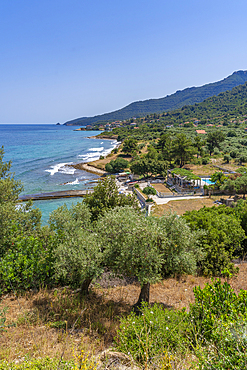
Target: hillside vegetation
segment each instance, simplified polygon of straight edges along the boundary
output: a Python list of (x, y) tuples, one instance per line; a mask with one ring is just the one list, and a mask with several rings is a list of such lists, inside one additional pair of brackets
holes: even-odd
[(91, 117), (82, 117), (66, 122), (65, 125), (75, 125), (84, 126), (93, 124), (99, 122), (103, 122), (129, 119), (133, 117), (141, 117), (147, 114), (154, 113), (159, 113), (174, 110), (182, 107), (186, 105), (191, 105), (202, 102), (209, 97), (213, 96), (231, 89), (241, 84), (244, 84), (247, 80), (247, 71), (237, 71), (223, 80), (198, 87), (187, 88), (162, 98), (134, 102), (121, 109), (108, 113)]
[[(190, 208), (179, 217), (174, 213), (145, 216), (134, 196), (120, 193), (113, 176), (106, 176), (99, 181), (93, 192), (69, 209), (65, 205), (52, 212), (47, 227), (41, 225), (41, 212), (30, 203), (16, 208), (22, 187), (10, 171), (12, 163), (3, 161), (4, 149), (0, 147), (0, 299), (0, 369), (80, 369), (89, 370), (122, 369), (241, 370), (246, 368), (247, 295), (246, 290), (246, 264), (239, 264), (247, 256), (247, 168), (241, 165), (247, 162), (247, 135), (245, 131), (247, 112), (247, 82), (198, 104), (161, 114), (154, 113), (142, 118), (126, 120), (122, 126), (103, 133), (104, 137), (113, 135), (122, 141), (121, 148), (115, 148), (104, 165), (108, 172), (123, 171), (128, 167), (134, 175), (150, 179), (158, 175), (165, 177), (168, 167), (173, 175), (180, 175), (193, 182), (201, 178), (186, 168), (197, 168), (203, 176), (217, 160), (235, 168), (235, 172), (227, 177), (221, 170), (211, 175), (212, 185), (204, 185), (205, 192), (225, 192), (236, 197), (233, 208), (218, 204), (211, 207)], [(151, 197), (155, 190), (148, 186), (142, 190)], [(210, 282), (209, 277), (219, 277)]]

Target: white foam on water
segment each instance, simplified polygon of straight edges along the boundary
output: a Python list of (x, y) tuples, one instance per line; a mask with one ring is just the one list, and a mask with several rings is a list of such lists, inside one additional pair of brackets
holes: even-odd
[(89, 153), (85, 155), (78, 155), (78, 158), (80, 158), (84, 161), (90, 161), (94, 160), (99, 159), (100, 155), (102, 155), (102, 154), (98, 152), (93, 152), (95, 153)]
[(63, 185), (76, 185), (80, 183), (78, 178), (75, 178), (77, 179), (72, 182), (69, 182)]
[[(118, 142), (115, 140), (111, 142), (112, 147), (104, 150), (104, 147), (96, 148), (91, 148), (87, 150), (92, 153), (87, 153), (83, 155), (78, 155), (78, 158), (82, 159), (84, 162), (88, 162), (96, 160), (100, 158), (100, 156), (105, 156), (109, 154), (120, 142)], [(102, 144), (103, 142), (99, 143)]]
[(44, 171), (51, 173), (50, 174), (52, 177), (55, 173), (60, 172), (64, 174), (73, 175), (76, 170), (75, 168), (68, 166), (73, 163), (72, 162), (70, 163), (60, 163), (50, 167), (51, 168)]
[(90, 148), (89, 151), (100, 152), (104, 150), (104, 147), (99, 147), (101, 148)]

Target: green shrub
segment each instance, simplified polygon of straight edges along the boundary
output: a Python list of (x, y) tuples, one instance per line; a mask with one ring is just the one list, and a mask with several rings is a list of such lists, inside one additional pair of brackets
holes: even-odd
[(66, 361), (58, 359), (53, 359), (46, 357), (48, 358), (44, 358), (20, 361), (19, 363), (9, 363), (5, 361), (1, 361), (0, 364), (0, 370), (24, 370), (28, 369), (33, 370), (43, 370), (41, 369), (50, 370), (54, 370), (60, 368), (58, 369), (65, 370), (76, 369), (71, 362)]
[(33, 370), (58, 370), (56, 369), (65, 370), (77, 370), (81, 369), (86, 370), (97, 370), (97, 364), (94, 357), (89, 358), (88, 355), (85, 355), (83, 349), (78, 353), (73, 350), (73, 355), (74, 359), (70, 361), (66, 361), (61, 358), (50, 358), (46, 357), (42, 358), (32, 359), (25, 358), (18, 363), (14, 362), (15, 363), (9, 363), (5, 361), (0, 361), (0, 370), (24, 370), (28, 369)]
[(153, 187), (149, 186), (146, 186), (142, 191), (144, 194), (149, 195), (156, 195), (156, 191)]
[(5, 322), (6, 324), (6, 316), (7, 308), (5, 307), (1, 308), (0, 309), (0, 332), (3, 331), (5, 331), (6, 326)]
[(187, 314), (184, 310), (180, 311), (174, 311), (162, 308), (162, 306), (155, 304), (152, 308), (146, 304), (143, 304), (141, 310), (142, 314), (138, 316), (132, 312), (130, 315), (125, 318), (121, 318), (120, 326), (115, 341), (118, 350), (130, 355), (135, 360), (143, 364), (153, 361), (161, 356), (165, 349), (171, 350), (182, 351), (189, 343), (185, 335), (188, 326), (187, 319)]
[(246, 359), (247, 343), (246, 339), (247, 329), (247, 292), (241, 289), (239, 295), (236, 295), (233, 290), (227, 282), (222, 283), (219, 279), (207, 285), (202, 289), (199, 287), (194, 288), (195, 303), (191, 304), (189, 316), (193, 334), (191, 338), (194, 343), (196, 349), (195, 351), (200, 360), (199, 365), (199, 369), (205, 369), (209, 370), (214, 369), (230, 370), (242, 369), (246, 369)]
[(239, 322), (240, 320), (247, 319), (247, 291), (241, 289), (238, 296), (227, 282), (221, 283), (220, 279), (218, 279), (209, 284), (208, 282), (202, 290), (199, 286), (194, 288), (195, 301), (196, 302), (190, 305), (190, 318), (196, 327), (196, 332), (202, 340), (216, 340), (217, 338), (214, 333), (214, 328), (220, 323), (228, 323)]
[(238, 157), (239, 153), (238, 150), (235, 149), (231, 151), (230, 154), (231, 158), (233, 158), (233, 159)]
[(115, 160), (111, 160), (109, 164), (108, 162), (105, 166), (106, 171), (110, 172), (111, 173), (116, 173), (121, 171), (129, 167), (129, 162), (124, 159), (120, 157), (119, 157)]
[(242, 164), (242, 163), (246, 163), (247, 161), (247, 154), (246, 153), (242, 153), (239, 158), (239, 162)]
[(11, 247), (5, 254), (0, 261), (0, 273), (1, 285), (0, 292), (8, 291), (13, 289), (20, 290), (24, 289), (37, 288), (43, 285), (49, 285), (54, 283), (54, 270), (53, 266), (54, 262), (53, 249), (53, 243), (56, 242), (52, 238), (46, 243), (40, 239), (31, 236), (27, 237), (21, 236), (14, 242), (13, 242)]
[(219, 148), (215, 148), (213, 154), (213, 155), (218, 156), (222, 153), (220, 151)]
[(203, 165), (207, 165), (209, 162), (209, 158), (208, 157), (204, 157), (203, 159), (202, 157), (202, 163)]
[(207, 346), (202, 349), (200, 355), (198, 352), (199, 364), (198, 363), (199, 369), (208, 370), (216, 369), (225, 370), (241, 370), (246, 369), (246, 359), (247, 343), (246, 339), (247, 327), (247, 321), (245, 320), (241, 322), (233, 322), (225, 324), (219, 322), (217, 326), (214, 329), (214, 333), (218, 339), (216, 343), (209, 342)]
[(138, 145), (138, 150), (140, 150), (144, 148), (146, 144), (145, 143), (141, 143), (139, 144)]
[(226, 268), (233, 272), (237, 272), (232, 262), (233, 256), (241, 255), (243, 247), (242, 243), (245, 238), (245, 233), (242, 227), (239, 218), (232, 214), (230, 214), (227, 207), (222, 206), (217, 208), (216, 207), (208, 208), (205, 207), (197, 211), (187, 211), (182, 217), (189, 223), (192, 230), (196, 230), (201, 229), (205, 231), (205, 233), (201, 235), (200, 242), (205, 254), (204, 258), (199, 266), (202, 273), (207, 276), (221, 276), (221, 271)]
[(202, 163), (202, 158), (193, 158), (191, 162), (192, 163), (196, 165), (201, 165)]
[(229, 163), (231, 159), (231, 156), (229, 154), (225, 154), (224, 157), (224, 161), (227, 163)]

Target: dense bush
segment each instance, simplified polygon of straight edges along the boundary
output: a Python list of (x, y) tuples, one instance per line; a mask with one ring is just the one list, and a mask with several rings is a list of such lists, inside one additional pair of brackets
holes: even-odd
[(129, 167), (129, 162), (126, 160), (120, 157), (119, 157), (115, 160), (111, 160), (109, 164), (108, 162), (105, 166), (105, 170), (111, 173), (116, 173), (121, 171)]
[(238, 296), (227, 282), (223, 283), (218, 279), (209, 284), (208, 282), (202, 290), (199, 286), (194, 288), (195, 301), (196, 302), (190, 305), (190, 319), (195, 326), (197, 335), (198, 335), (197, 339), (204, 341), (208, 341), (212, 340), (217, 341), (217, 335), (215, 335), (214, 330), (218, 324), (238, 322), (247, 318), (247, 291), (241, 289)]
[(229, 163), (231, 159), (231, 156), (229, 154), (225, 154), (224, 157), (224, 161), (227, 163)]
[(239, 153), (236, 149), (234, 151), (233, 149), (230, 153), (231, 158), (235, 158), (238, 157)]
[[(246, 360), (247, 342), (246, 338), (247, 326), (247, 293), (242, 289), (237, 296), (227, 282), (223, 283), (219, 280), (215, 280), (211, 284), (207, 284), (203, 289), (199, 287), (194, 288), (195, 303), (191, 304), (188, 314), (185, 310), (168, 310), (156, 304), (151, 307), (144, 304), (141, 309), (141, 316), (136, 316), (133, 312), (125, 318), (121, 318), (120, 325), (115, 342), (118, 350), (127, 354), (145, 366), (157, 365), (164, 352), (169, 356), (165, 366), (171, 365), (169, 358), (177, 359), (189, 352), (190, 366), (193, 362), (192, 358), (196, 359), (196, 369), (206, 370), (242, 370), (246, 368)], [(170, 369), (175, 367), (164, 367)]]
[[(194, 288), (195, 303), (191, 304), (189, 315), (191, 323), (191, 338), (194, 343), (194, 347), (199, 358), (200, 362), (200, 369), (205, 369), (209, 370), (214, 369), (231, 370), (242, 369), (246, 368), (246, 357), (247, 343), (246, 339), (247, 323), (247, 292), (241, 289), (238, 296), (226, 281), (223, 285), (219, 280), (217, 280), (207, 285), (202, 289), (199, 287)], [(202, 345), (201, 350), (198, 347)]]
[(208, 370), (216, 369), (225, 370), (241, 370), (246, 369), (246, 359), (247, 343), (246, 339), (247, 325), (247, 321), (245, 320), (241, 322), (236, 322), (224, 324), (220, 323), (218, 325), (214, 330), (215, 334), (219, 339), (214, 345), (210, 343), (205, 347), (201, 350), (201, 354), (197, 353), (199, 360), (199, 364), (198, 362), (199, 369)]
[(46, 357), (47, 358), (43, 358), (28, 360), (21, 361), (18, 363), (15, 362), (11, 363), (5, 361), (1, 361), (0, 364), (0, 370), (27, 370), (25, 369), (34, 370), (43, 370), (41, 369), (52, 370), (57, 369), (58, 367), (62, 370), (69, 370), (76, 369), (76, 367), (70, 362), (63, 360), (58, 359), (54, 359)]
[(119, 206), (124, 206), (128, 205), (134, 208), (139, 210), (139, 204), (135, 196), (125, 196), (125, 194), (119, 194), (119, 191), (113, 176), (109, 176), (104, 178), (100, 179), (97, 186), (94, 187), (94, 192), (91, 194), (87, 194), (84, 198), (83, 202), (88, 206), (90, 211), (92, 220), (95, 220), (102, 214), (106, 211)]
[(153, 187), (149, 186), (147, 186), (142, 190), (144, 194), (149, 195), (156, 195), (156, 191)]
[(207, 157), (203, 157), (202, 159), (202, 163), (203, 165), (207, 165), (209, 162), (209, 158)]
[(156, 304), (152, 308), (146, 304), (143, 304), (141, 310), (142, 314), (138, 316), (132, 312), (130, 315), (125, 318), (121, 318), (120, 326), (115, 341), (118, 350), (130, 355), (135, 360), (144, 364), (149, 364), (157, 362), (157, 358), (161, 357), (165, 349), (181, 352), (185, 347), (189, 346), (189, 342), (185, 334), (188, 328), (187, 315), (186, 311), (174, 311), (166, 309)]
[(49, 370), (53, 370), (57, 369), (64, 370), (80, 370), (78, 369), (87, 370), (97, 370), (97, 364), (94, 357), (89, 358), (88, 355), (84, 355), (84, 350), (79, 353), (74, 352), (73, 360), (67, 361), (61, 358), (51, 358), (47, 357), (34, 359), (30, 359), (26, 358), (22, 360), (10, 363), (5, 361), (0, 361), (0, 370), (24, 370), (28, 369), (33, 370), (43, 370), (41, 369)]
[(222, 271), (226, 268), (233, 272), (236, 270), (232, 262), (233, 256), (238, 256), (242, 254), (243, 247), (242, 243), (245, 238), (245, 232), (238, 217), (233, 214), (228, 214), (227, 207), (222, 206), (217, 208), (216, 207), (208, 208), (205, 207), (197, 211), (186, 212), (182, 217), (190, 224), (191, 230), (196, 230), (201, 229), (206, 232), (201, 236), (201, 245), (205, 253), (204, 258), (200, 265), (201, 272), (205, 275), (220, 276)]
[(55, 240), (51, 235), (45, 240), (44, 238), (40, 239), (33, 236), (20, 236), (12, 245), (5, 254), (0, 261), (0, 276), (1, 284), (0, 293), (14, 289), (17, 290), (26, 290), (32, 288), (37, 289), (42, 286), (51, 285), (55, 283), (54, 276), (54, 258), (53, 251), (55, 247)]

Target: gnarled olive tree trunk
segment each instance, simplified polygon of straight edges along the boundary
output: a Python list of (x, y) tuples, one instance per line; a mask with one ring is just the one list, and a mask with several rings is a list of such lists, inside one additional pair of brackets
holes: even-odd
[(82, 284), (81, 286), (80, 295), (80, 299), (81, 301), (84, 296), (89, 294), (89, 287), (93, 279), (91, 278), (87, 278), (89, 279), (85, 279)]
[(143, 284), (138, 300), (134, 305), (133, 308), (134, 308), (134, 312), (139, 315), (140, 313), (141, 315), (140, 307), (141, 309), (142, 302), (146, 302), (149, 303), (150, 289), (150, 283), (145, 283), (147, 284)]

